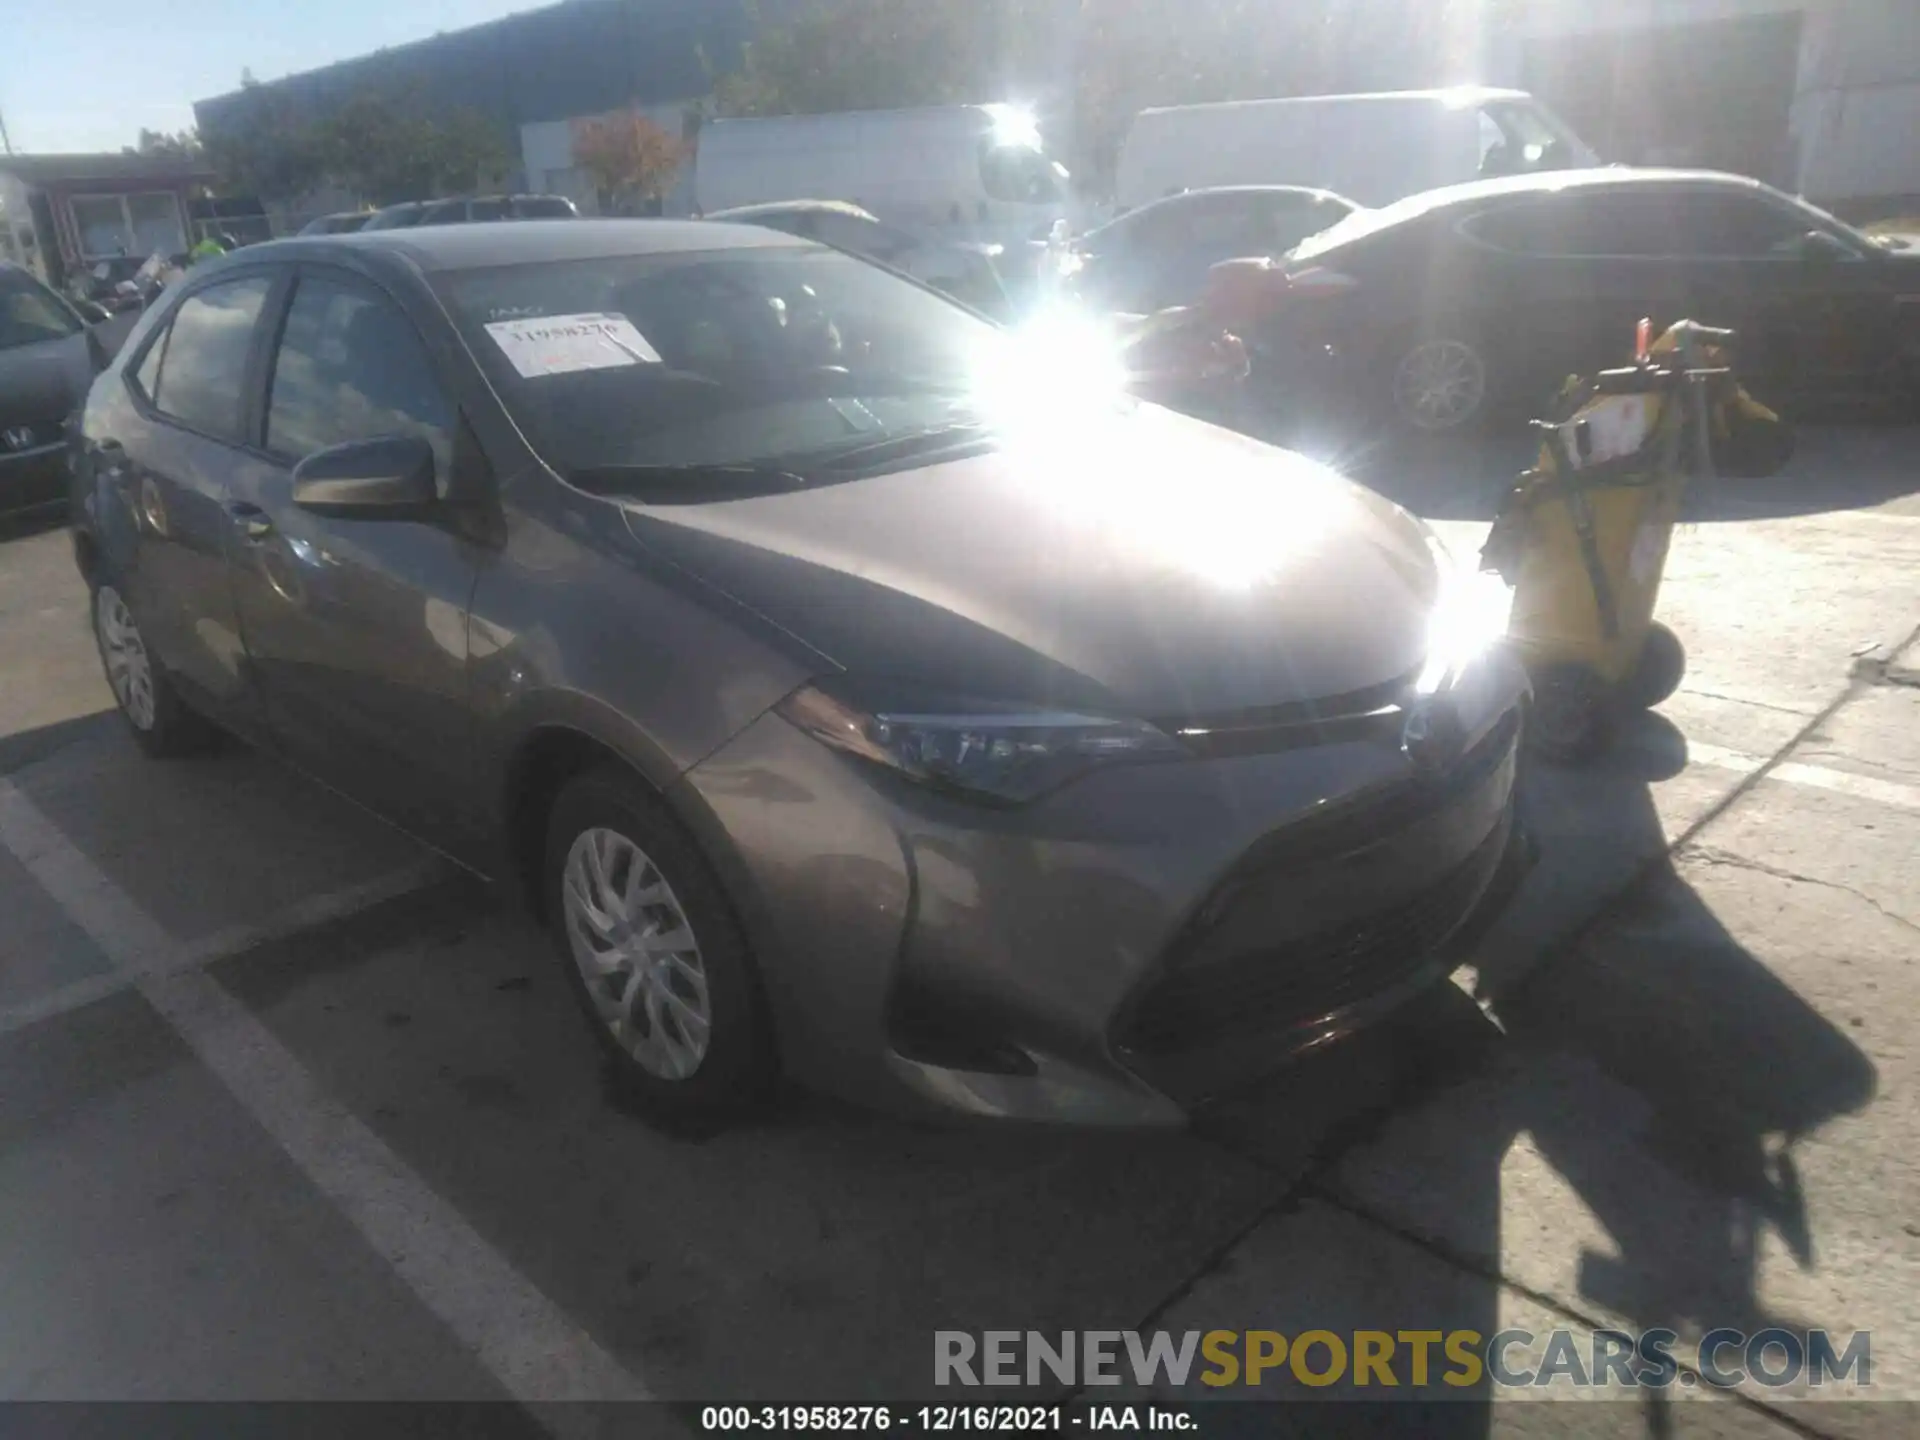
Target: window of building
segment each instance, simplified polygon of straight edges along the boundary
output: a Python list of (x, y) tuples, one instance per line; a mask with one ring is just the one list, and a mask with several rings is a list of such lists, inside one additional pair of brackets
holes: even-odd
[(171, 255), (185, 252), (188, 247), (177, 198), (169, 192), (152, 192), (129, 195), (90, 195), (73, 197), (70, 204), (83, 256), (87, 260), (124, 256), (143, 259), (155, 253)]

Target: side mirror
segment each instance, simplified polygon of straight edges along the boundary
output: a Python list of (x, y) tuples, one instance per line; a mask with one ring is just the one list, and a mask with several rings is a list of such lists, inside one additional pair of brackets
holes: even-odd
[(425, 517), (436, 506), (435, 457), (430, 443), (417, 436), (395, 436), (331, 447), (309, 455), (293, 470), (292, 499), (295, 506), (321, 516), (366, 520), (413, 520)]

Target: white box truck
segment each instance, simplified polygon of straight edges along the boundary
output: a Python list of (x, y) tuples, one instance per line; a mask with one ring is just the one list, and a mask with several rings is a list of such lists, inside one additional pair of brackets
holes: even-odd
[(1011, 105), (969, 105), (920, 109), (710, 121), (698, 141), (695, 180), (696, 202), (703, 213), (780, 201), (821, 200), (848, 202), (891, 224), (923, 234), (1009, 245), (1044, 239), (1055, 221), (1067, 215), (1067, 170), (1046, 155), (1031, 117)]
[(1523, 90), (1463, 89), (1315, 96), (1147, 109), (1137, 116), (1119, 154), (1116, 200), (1126, 210), (1184, 191), (1230, 185), (1294, 185), (1330, 190), (1364, 206), (1380, 206), (1424, 190), (1498, 174), (1597, 165), (1597, 157), (1565, 123)]

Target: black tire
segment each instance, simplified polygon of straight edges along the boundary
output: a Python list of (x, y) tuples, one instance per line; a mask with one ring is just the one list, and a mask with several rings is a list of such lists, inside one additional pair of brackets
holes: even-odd
[[(1488, 349), (1470, 327), (1457, 324), (1443, 324), (1410, 333), (1389, 348), (1381, 376), (1382, 396), (1395, 426), (1408, 435), (1434, 438), (1475, 435), (1487, 426), (1499, 408), (1497, 383), (1493, 361)], [(1423, 364), (1445, 372), (1459, 366), (1459, 380), (1470, 387), (1456, 409), (1438, 413), (1426, 410), (1414, 396), (1425, 388), (1420, 384)]]
[(1663, 703), (1675, 693), (1684, 679), (1686, 668), (1686, 654), (1681, 641), (1668, 627), (1656, 622), (1651, 625), (1635, 668), (1622, 687), (1622, 698), (1625, 704), (1638, 709), (1651, 709)]
[(222, 733), (183, 701), (157, 656), (151, 653), (127, 602), (110, 579), (95, 585), (91, 602), (91, 619), (97, 649), (118, 710), (137, 744), (151, 759), (177, 758), (204, 752), (218, 744)]
[(1534, 693), (1526, 730), (1529, 747), (1544, 758), (1563, 763), (1580, 763), (1602, 754), (1611, 743), (1617, 717), (1615, 696), (1599, 675), (1582, 665), (1557, 665), (1544, 668), (1533, 676)]
[[(612, 766), (579, 775), (563, 788), (550, 809), (541, 880), (547, 922), (562, 968), (625, 1101), (667, 1120), (730, 1118), (748, 1112), (766, 1100), (776, 1070), (770, 1023), (750, 950), (719, 880), (695, 844), (654, 793), (632, 773)], [(585, 960), (576, 957), (576, 930), (585, 952), (603, 954), (620, 966), (618, 943), (605, 948), (567, 898), (568, 868), (577, 846), (596, 832), (622, 838), (643, 863), (637, 882), (643, 892), (665, 886), (659, 903), (641, 907), (633, 923), (666, 936), (682, 933), (671, 917), (676, 912), (692, 942), (679, 947), (679, 962), (691, 958), (705, 992), (682, 962), (655, 965), (656, 980), (626, 1005), (620, 1034), (603, 1007), (620, 1008), (615, 993), (634, 981), (635, 967), (630, 963), (589, 983)], [(684, 1059), (695, 1047), (696, 1027), (683, 1017), (703, 999), (708, 1022), (700, 1055), (685, 1074), (661, 1074), (662, 1057)], [(629, 856), (620, 870), (617, 852), (607, 879), (623, 890), (636, 862)], [(673, 989), (682, 1005), (659, 993), (662, 985)], [(622, 944), (637, 939), (627, 928)]]

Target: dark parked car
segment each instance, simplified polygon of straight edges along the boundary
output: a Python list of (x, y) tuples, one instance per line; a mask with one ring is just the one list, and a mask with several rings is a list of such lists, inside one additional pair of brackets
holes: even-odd
[(21, 267), (0, 260), (0, 514), (59, 503), (65, 493), (67, 476), (65, 421), (79, 407), (104, 356), (75, 308)]
[(559, 195), (519, 195), (452, 199), (402, 203), (374, 212), (360, 228), (368, 231), (516, 219), (576, 219), (579, 213), (571, 200)]
[(1013, 319), (1015, 286), (1011, 288), (994, 263), (1003, 253), (1000, 246), (927, 239), (884, 223), (862, 208), (841, 202), (800, 200), (747, 206), (717, 212), (705, 218), (716, 222), (759, 225), (868, 257), (906, 273), (994, 319)]
[(1298, 187), (1223, 187), (1182, 193), (1139, 208), (1077, 238), (1065, 255), (1066, 277), (1080, 300), (1104, 310), (1142, 314), (1193, 302), (1200, 294), (1213, 265), (1233, 258), (1280, 257), (1302, 241), (1355, 213), (1355, 204), (1328, 191)]
[(1569, 374), (1624, 363), (1639, 319), (1650, 316), (1659, 328), (1684, 317), (1737, 331), (1736, 365), (1763, 400), (1822, 393), (1878, 393), (1912, 403), (1920, 354), (1920, 259), (1874, 241), (1826, 213), (1755, 181), (1723, 174), (1617, 168), (1514, 178), (1439, 189), (1354, 217), (1298, 246), (1290, 263), (1299, 295), (1287, 308), (1289, 336), (1304, 350), (1338, 353), (1344, 382), (1421, 431), (1458, 430), (1499, 408), (1538, 408)]
[(596, 1036), (629, 1086), (658, 1106), (732, 1107), (782, 1073), (873, 1104), (1088, 1124), (1176, 1125), (1199, 1098), (1374, 1017), (1446, 971), (1522, 870), (1511, 799), (1525, 680), (1485, 636), (1420, 521), (1319, 466), (1146, 405), (1098, 397), (1005, 331), (875, 265), (763, 229), (698, 222), (585, 221), (565, 226), (454, 227), (275, 242), (197, 268), (147, 315), (87, 402), (74, 482), (74, 541), (107, 671), (134, 737), (155, 755), (192, 746), (210, 721), (252, 737), (487, 874), (528, 887)]
[(340, 212), (321, 216), (307, 223), (298, 233), (303, 236), (344, 234), (356, 232), (366, 226), (376, 212), (368, 211)]

